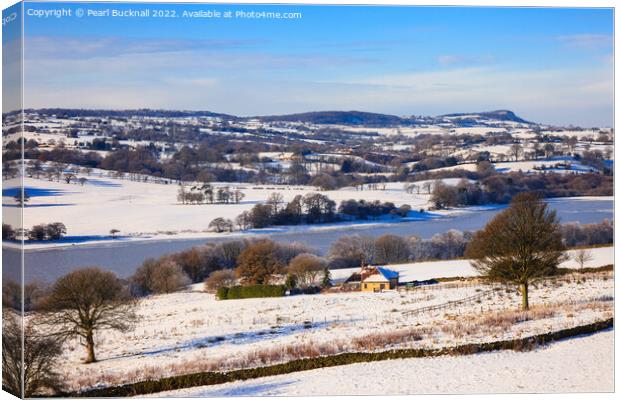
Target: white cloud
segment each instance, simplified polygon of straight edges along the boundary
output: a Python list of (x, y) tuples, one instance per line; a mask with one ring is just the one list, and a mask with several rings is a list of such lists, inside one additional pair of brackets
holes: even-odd
[(569, 47), (582, 48), (593, 49), (606, 47), (610, 47), (613, 43), (613, 39), (611, 35), (601, 34), (592, 34), (586, 33), (588, 34), (561, 35), (556, 38), (565, 45)]
[[(610, 63), (602, 63), (596, 67), (569, 67), (558, 69), (521, 69), (517, 67), (479, 64), (456, 68), (466, 61), (455, 56), (444, 58), (444, 67), (437, 70), (383, 74), (367, 72), (381, 69), (374, 60), (343, 55), (316, 54), (270, 54), (251, 49), (241, 51), (201, 48), (168, 48), (164, 51), (155, 51), (147, 46), (148, 51), (96, 52), (97, 47), (110, 45), (101, 43), (89, 49), (87, 57), (61, 58), (44, 52), (27, 54), (26, 71), (26, 107), (164, 108), (197, 109), (241, 115), (277, 114), (332, 109), (348, 110), (353, 109), (394, 114), (438, 114), (508, 108), (531, 120), (557, 124), (596, 125), (611, 124), (613, 115), (613, 70)], [(57, 42), (52, 46), (63, 46)]]
[(490, 55), (480, 55), (476, 56), (468, 55), (461, 55), (447, 54), (445, 55), (441, 55), (437, 57), (437, 62), (442, 65), (447, 66), (455, 65), (460, 64), (486, 64), (491, 63), (495, 61), (494, 57)]

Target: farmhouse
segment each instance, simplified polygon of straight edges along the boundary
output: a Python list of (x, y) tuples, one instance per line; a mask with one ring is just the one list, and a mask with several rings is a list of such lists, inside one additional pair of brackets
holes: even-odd
[(399, 276), (398, 272), (382, 267), (363, 267), (361, 274), (361, 291), (373, 291), (373, 292), (391, 289), (394, 289), (398, 286)]

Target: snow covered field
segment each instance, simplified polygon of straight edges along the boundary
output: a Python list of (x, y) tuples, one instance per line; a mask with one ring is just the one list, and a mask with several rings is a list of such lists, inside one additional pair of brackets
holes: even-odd
[[(559, 173), (579, 173), (596, 172), (595, 168), (581, 164), (580, 162), (564, 157), (556, 157), (551, 159), (541, 160), (536, 160), (512, 162), (499, 162), (493, 164), (496, 170), (503, 173), (520, 171), (526, 173), (538, 172), (543, 171)], [(445, 171), (459, 169), (463, 169), (469, 171), (476, 171), (477, 164), (472, 163), (462, 164), (437, 169), (434, 171)]]
[[(64, 381), (73, 389), (120, 383), (200, 371), (235, 369), (282, 362), (310, 354), (332, 354), (349, 351), (373, 351), (401, 347), (436, 348), (468, 343), (510, 339), (581, 325), (608, 318), (613, 315), (613, 275), (610, 271), (592, 274), (565, 276), (531, 286), (532, 314), (526, 320), (509, 325), (497, 322), (512, 318), (520, 303), (520, 296), (513, 287), (501, 287), (489, 292), (490, 286), (473, 282), (451, 282), (408, 290), (373, 293), (355, 292), (222, 301), (217, 301), (212, 294), (204, 293), (200, 284), (186, 291), (149, 297), (141, 301), (138, 310), (141, 320), (135, 330), (125, 333), (102, 331), (95, 335), (99, 363), (81, 364), (86, 351), (75, 339), (66, 344), (60, 368)], [(420, 308), (462, 299), (484, 292), (480, 299), (456, 307), (417, 314), (407, 313)], [(449, 275), (447, 271), (437, 271), (436, 277)], [(460, 261), (444, 262), (448, 267)], [(393, 338), (385, 342), (380, 341), (387, 337)]]
[[(67, 236), (78, 237), (100, 241), (109, 235), (110, 229), (119, 229), (121, 237), (130, 238), (149, 239), (205, 237), (218, 235), (207, 228), (213, 219), (220, 217), (233, 219), (244, 211), (251, 209), (255, 204), (265, 202), (270, 193), (281, 193), (285, 201), (291, 201), (295, 196), (316, 192), (316, 188), (307, 186), (232, 184), (216, 183), (216, 187), (228, 186), (232, 189), (239, 188), (246, 196), (239, 204), (217, 204), (183, 205), (177, 201), (179, 186), (174, 184), (146, 183), (95, 175), (89, 176), (79, 174), (89, 179), (85, 185), (69, 184), (42, 179), (24, 178), (25, 191), (31, 196), (24, 213), (24, 226), (28, 228), (40, 223), (63, 222), (67, 228)], [(407, 193), (402, 182), (386, 183), (385, 190), (357, 190), (353, 188), (343, 188), (335, 191), (321, 192), (338, 203), (343, 200), (354, 199), (390, 201), (396, 205), (409, 204), (413, 209), (428, 208), (430, 196), (424, 192)], [(39, 243), (28, 246), (33, 247), (57, 246), (62, 243), (45, 244)], [(3, 204), (14, 204), (13, 197), (3, 196)], [(446, 184), (456, 184), (459, 179), (446, 179)], [(324, 225), (304, 228), (324, 228)], [(348, 224), (360, 224), (357, 220)]]
[[(216, 397), (239, 396), (315, 396), (338, 395), (380, 395), (514, 393), (609, 392), (614, 391), (614, 334), (612, 330), (561, 341), (530, 352), (505, 351), (464, 356), (445, 356), (433, 358), (393, 360), (347, 365), (224, 384), (157, 393), (155, 397)], [(378, 379), (367, 379), (363, 377), (378, 377)]]
[[(240, 190), (246, 195), (239, 204), (214, 204), (184, 205), (177, 202), (178, 184), (149, 183), (113, 178), (96, 170), (89, 175), (80, 174), (88, 179), (84, 185), (51, 181), (44, 179), (24, 178), (25, 191), (31, 196), (24, 213), (24, 227), (28, 229), (37, 224), (63, 222), (67, 228), (67, 238), (57, 242), (26, 243), (29, 249), (133, 240), (153, 240), (186, 239), (243, 235), (261, 233), (255, 230), (230, 233), (216, 233), (209, 229), (209, 224), (213, 219), (221, 217), (233, 220), (242, 212), (251, 209), (256, 203), (264, 203), (271, 193), (280, 193), (286, 203), (296, 196), (316, 192), (316, 188), (308, 186), (234, 184), (218, 183), (213, 186)], [(374, 190), (357, 190), (351, 186), (337, 190), (320, 192), (339, 204), (343, 200), (389, 201), (397, 206), (408, 204), (414, 209), (409, 218), (415, 220), (463, 214), (481, 207), (459, 208), (418, 213), (419, 209), (428, 210), (432, 203), (424, 185), (427, 180), (413, 183), (417, 186), (408, 192), (404, 182), (388, 182), (380, 185)], [(340, 229), (391, 223), (401, 221), (387, 216), (376, 220), (344, 222), (329, 224), (277, 227), (278, 231), (310, 231)], [(5, 188), (3, 192), (3, 205), (14, 205), (13, 195), (18, 192), (16, 188)], [(440, 180), (448, 185), (456, 185), (461, 180), (455, 177)], [(119, 230), (117, 239), (110, 238), (111, 229)], [(497, 207), (491, 204), (482, 208)]]

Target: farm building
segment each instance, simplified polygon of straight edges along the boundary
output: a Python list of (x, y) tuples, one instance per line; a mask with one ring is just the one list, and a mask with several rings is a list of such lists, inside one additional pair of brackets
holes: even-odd
[(399, 280), (399, 276), (398, 272), (382, 267), (363, 267), (361, 274), (361, 291), (373, 291), (373, 292), (391, 289), (395, 289), (398, 285)]

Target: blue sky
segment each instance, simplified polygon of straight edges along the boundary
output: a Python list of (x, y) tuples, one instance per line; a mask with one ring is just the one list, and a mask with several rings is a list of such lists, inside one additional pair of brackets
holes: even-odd
[(608, 9), (384, 7), (215, 5), (199, 4), (182, 5), (46, 3), (26, 3), (25, 10), (66, 9), (153, 9), (183, 11), (212, 10), (301, 12), (301, 19), (275, 20), (182, 18), (77, 17), (45, 18), (25, 15), (25, 102), (27, 107), (137, 108), (141, 107), (204, 110), (242, 115), (278, 114), (322, 110), (358, 110), (405, 115), (431, 115), (508, 108), (527, 119), (560, 125), (611, 126), (613, 115), (613, 13)]

